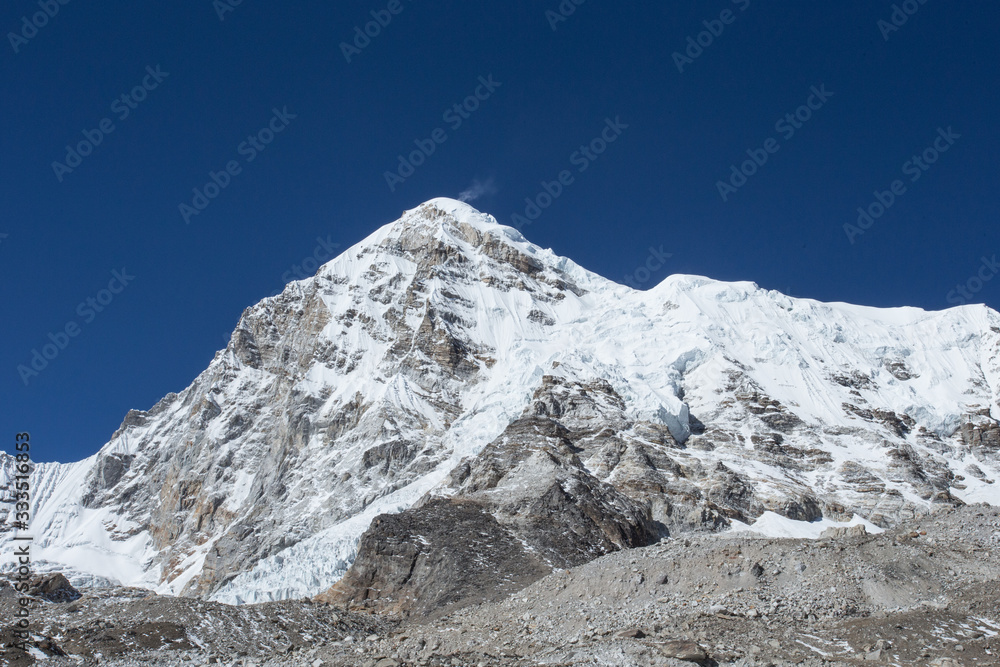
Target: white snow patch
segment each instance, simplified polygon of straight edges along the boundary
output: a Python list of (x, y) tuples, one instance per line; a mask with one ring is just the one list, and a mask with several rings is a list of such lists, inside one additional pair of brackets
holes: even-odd
[(724, 534), (741, 533), (751, 533), (758, 536), (774, 538), (819, 539), (821, 533), (828, 528), (848, 527), (861, 524), (865, 526), (869, 534), (884, 533), (883, 529), (855, 514), (849, 522), (839, 522), (826, 518), (811, 522), (794, 520), (767, 510), (752, 524), (748, 524), (734, 520), (732, 529)]

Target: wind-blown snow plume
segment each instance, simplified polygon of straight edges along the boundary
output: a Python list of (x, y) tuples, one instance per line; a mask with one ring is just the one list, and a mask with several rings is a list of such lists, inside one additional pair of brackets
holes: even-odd
[(484, 196), (491, 196), (497, 194), (498, 190), (492, 177), (484, 181), (477, 179), (457, 197), (459, 201), (467, 203), (473, 202)]

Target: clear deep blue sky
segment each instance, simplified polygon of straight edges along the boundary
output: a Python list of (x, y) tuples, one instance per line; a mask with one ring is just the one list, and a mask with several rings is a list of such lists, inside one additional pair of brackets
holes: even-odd
[[(68, 2), (36, 32), (22, 25), (40, 10), (36, 0), (9, 0), (0, 13), (3, 121), (0, 167), (3, 343), (0, 347), (0, 430), (10, 451), (16, 431), (31, 430), (37, 460), (76, 460), (94, 452), (107, 441), (129, 408), (147, 409), (166, 393), (184, 389), (224, 345), (243, 309), (278, 290), (307, 256), (326, 253), (316, 238), (346, 247), (425, 200), (487, 184), (474, 205), (506, 223), (565, 169), (574, 180), (524, 232), (530, 239), (618, 282), (648, 260), (650, 246), (673, 255), (640, 286), (647, 289), (671, 273), (694, 273), (724, 280), (747, 280), (797, 296), (881, 306), (949, 307), (950, 290), (1000, 269), (981, 265), (1000, 251), (997, 116), (1000, 7), (988, 2), (928, 0), (885, 40), (879, 21), (893, 18), (889, 0), (810, 3), (717, 0), (680, 3), (586, 1), (554, 29), (546, 10), (558, 10), (559, 0), (480, 2), (400, 0), (401, 11), (348, 63), (340, 45), (390, 2), (244, 1), (219, 19), (220, 2)], [(178, 207), (233, 159), (240, 172), (188, 225)], [(440, 127), (446, 139), (414, 174), (390, 190), (384, 174)], [(905, 188), (884, 215), (850, 243), (844, 227), (898, 178)], [(777, 152), (724, 202), (716, 184), (769, 140)], [(17, 369), (69, 323), (79, 333), (26, 385)], [(106, 118), (115, 128), (70, 172), (52, 166)], [(500, 84), (467, 119), (443, 115), (491, 76)], [(629, 126), (594, 161), (573, 153), (600, 136), (609, 117)], [(294, 116), (262, 151), (241, 144), (285, 108)], [(940, 127), (961, 137), (937, 142), (948, 150), (925, 170), (904, 163), (934, 144)], [(707, 28), (722, 32), (679, 71), (674, 56)], [(1000, 306), (1000, 280), (973, 281), (968, 301)], [(775, 122), (809, 102), (816, 107), (793, 133)], [(116, 295), (102, 291), (122, 268), (135, 278)], [(141, 102), (119, 100), (145, 81)], [(88, 298), (111, 298), (100, 313), (85, 304)], [(813, 85), (834, 94), (823, 102), (810, 94)]]

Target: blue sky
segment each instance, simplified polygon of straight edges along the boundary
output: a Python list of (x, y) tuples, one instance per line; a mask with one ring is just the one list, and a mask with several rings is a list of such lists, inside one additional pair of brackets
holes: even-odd
[[(693, 273), (725, 280), (747, 280), (797, 296), (881, 306), (911, 305), (940, 310), (962, 301), (1000, 306), (998, 203), (997, 71), (1000, 9), (993, 3), (929, 0), (805, 3), (720, 0), (678, 3), (537, 0), (533, 2), (304, 1), (276, 6), (259, 0), (168, 2), (10, 0), (0, 13), (3, 116), (0, 239), (3, 328), (0, 365), (0, 433), (31, 430), (37, 460), (75, 460), (103, 446), (130, 408), (147, 409), (166, 393), (185, 388), (225, 343), (242, 310), (314, 268), (314, 258), (324, 259), (426, 199), (472, 191), (474, 205), (508, 223), (524, 215), (526, 237), (610, 278), (648, 289), (671, 273)], [(36, 375), (17, 370), (49, 344), (60, 348)], [(652, 251), (671, 255), (658, 271), (642, 269)]]

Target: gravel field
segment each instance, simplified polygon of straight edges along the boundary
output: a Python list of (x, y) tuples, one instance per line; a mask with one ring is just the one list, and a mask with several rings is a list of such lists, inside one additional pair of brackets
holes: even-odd
[[(381, 617), (306, 600), (235, 607), (189, 599), (162, 597), (137, 589), (96, 590), (70, 602), (36, 601), (32, 610), (36, 638), (29, 654), (5, 647), (4, 665), (282, 665), (388, 667), (404, 665), (742, 665), (995, 665), (1000, 664), (1000, 509), (980, 505), (944, 509), (879, 536), (846, 529), (818, 540), (773, 539), (739, 535), (688, 535), (646, 547), (613, 553), (571, 570), (559, 570), (499, 602), (468, 607), (437, 619)], [(17, 602), (7, 587), (0, 598), (7, 619)], [(11, 639), (9, 627), (4, 633), (5, 646)]]

